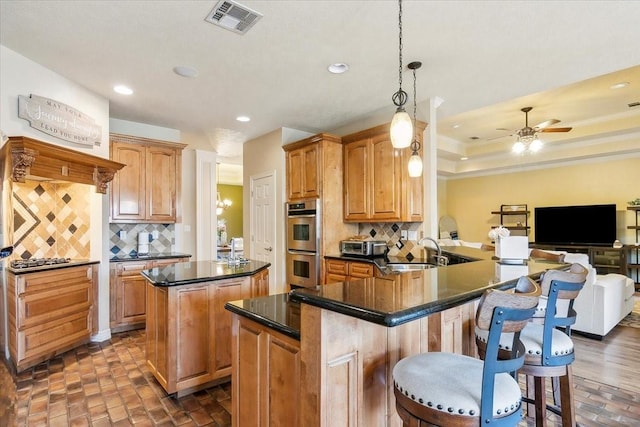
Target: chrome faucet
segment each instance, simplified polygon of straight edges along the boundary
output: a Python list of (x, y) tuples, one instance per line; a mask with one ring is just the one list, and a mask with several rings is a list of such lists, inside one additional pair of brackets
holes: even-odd
[(426, 239), (430, 241), (434, 244), (437, 251), (437, 255), (435, 257), (437, 265), (442, 266), (444, 266), (448, 264), (448, 259), (446, 256), (442, 256), (442, 251), (440, 246), (435, 239), (434, 239), (430, 237), (422, 237), (418, 242), (418, 246), (424, 246), (423, 243)]
[(229, 261), (234, 262), (235, 262), (236, 258), (235, 253), (235, 243), (236, 243), (234, 238), (232, 238), (230, 242), (231, 250), (230, 254)]

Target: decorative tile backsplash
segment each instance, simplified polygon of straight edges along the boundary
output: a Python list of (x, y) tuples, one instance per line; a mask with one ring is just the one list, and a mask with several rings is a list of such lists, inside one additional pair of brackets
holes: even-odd
[(88, 259), (90, 255), (90, 213), (87, 207), (90, 206), (90, 192), (92, 187), (78, 184), (31, 181), (28, 180), (24, 183), (13, 183), (11, 202), (13, 227), (10, 227), (9, 241), (14, 243), (14, 259), (65, 257), (79, 259)]
[(386, 241), (389, 248), (389, 256), (406, 257), (410, 259), (417, 258), (425, 258), (425, 253), (423, 247), (417, 245), (417, 241), (410, 241), (405, 239), (401, 239), (401, 233), (403, 230), (410, 231), (418, 231), (421, 227), (422, 223), (360, 223), (358, 226), (358, 234), (363, 235), (368, 235), (371, 239)]
[[(110, 251), (112, 256), (136, 255), (138, 246), (138, 234), (141, 232), (148, 232), (150, 237), (149, 248), (149, 252), (162, 253), (172, 252), (175, 244), (175, 224), (127, 224), (111, 223), (109, 226)], [(157, 235), (157, 237), (152, 236)]]

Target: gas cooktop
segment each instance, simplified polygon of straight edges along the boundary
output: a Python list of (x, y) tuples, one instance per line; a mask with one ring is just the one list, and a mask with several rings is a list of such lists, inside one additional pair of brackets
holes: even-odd
[(46, 266), (61, 264), (69, 263), (71, 262), (70, 258), (31, 258), (29, 259), (14, 260), (10, 262), (10, 267), (14, 269), (19, 269)]

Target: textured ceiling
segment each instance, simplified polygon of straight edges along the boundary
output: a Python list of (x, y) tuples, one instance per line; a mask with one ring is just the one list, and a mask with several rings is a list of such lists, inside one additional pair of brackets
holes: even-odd
[[(244, 36), (204, 22), (217, 1), (0, 1), (0, 43), (110, 100), (111, 117), (178, 129), (196, 136), (200, 149), (213, 149), (233, 163), (241, 162), (241, 143), (282, 127), (311, 132), (347, 130), (350, 123), (373, 117), (387, 122), (393, 113), (390, 95), (398, 89), (398, 2), (392, 1), (242, 1), (264, 17)], [(626, 104), (640, 100), (640, 2), (634, 1), (407, 1), (403, 3), (404, 61), (422, 60), (417, 80), (418, 118), (427, 121), (428, 99), (437, 97), (444, 101), (437, 111), (439, 171), (442, 175), (457, 176), (506, 169), (516, 163), (544, 164), (586, 157), (639, 154), (640, 107), (630, 108)], [(532, 106), (530, 124), (554, 118), (575, 129), (566, 134), (545, 134), (545, 153), (515, 161), (509, 151), (513, 138), (502, 136), (495, 128), (517, 129), (525, 125), (521, 107)], [(176, 66), (194, 67), (199, 73), (196, 78), (181, 78), (171, 71)], [(327, 66), (333, 62), (347, 62), (351, 69), (343, 75), (328, 74)], [(136, 92), (130, 97), (117, 96), (111, 89), (116, 83), (128, 84)], [(614, 92), (607, 86), (621, 77), (633, 84)], [(412, 76), (405, 70), (403, 87), (411, 93)], [(249, 124), (235, 121), (238, 114), (251, 116)]]

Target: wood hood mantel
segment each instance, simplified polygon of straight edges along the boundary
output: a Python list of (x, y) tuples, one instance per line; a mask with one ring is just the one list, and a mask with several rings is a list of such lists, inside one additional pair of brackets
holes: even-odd
[(16, 182), (24, 183), (26, 179), (57, 181), (94, 185), (98, 193), (106, 193), (108, 184), (113, 178), (116, 172), (126, 165), (114, 161), (22, 136), (17, 137), (10, 137), (2, 149), (2, 164), (6, 169), (2, 176)]

